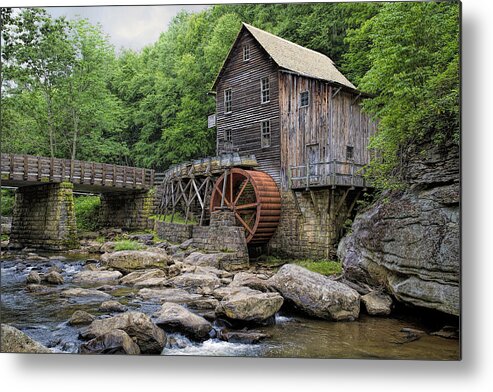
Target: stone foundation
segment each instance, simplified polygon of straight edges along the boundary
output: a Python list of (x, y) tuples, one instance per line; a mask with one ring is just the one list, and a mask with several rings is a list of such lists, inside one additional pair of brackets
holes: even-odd
[(182, 225), (173, 223), (156, 222), (156, 230), (159, 237), (174, 243), (182, 242), (191, 238), (193, 239), (192, 246), (199, 249), (212, 253), (218, 252), (231, 254), (231, 258), (228, 261), (229, 269), (236, 269), (233, 267), (248, 266), (248, 251), (244, 229), (236, 225), (234, 214), (229, 211), (219, 211), (211, 214), (211, 221), (210, 226)]
[(154, 227), (158, 237), (165, 239), (170, 242), (176, 244), (180, 244), (188, 239), (192, 238), (192, 234), (193, 226), (181, 224), (156, 221)]
[(350, 191), (346, 198), (336, 212), (339, 203), (344, 195), (345, 189), (338, 188), (336, 189), (324, 189), (309, 191), (281, 191), (281, 220), (274, 236), (269, 243), (268, 252), (274, 255), (291, 258), (330, 259), (336, 259), (336, 247), (342, 233), (342, 229), (347, 218), (349, 207), (354, 199), (356, 191)]
[(16, 196), (12, 222), (12, 230), (10, 238), (10, 246), (14, 248), (30, 247), (31, 248), (51, 250), (65, 250), (77, 248), (78, 244), (73, 195), (73, 185), (69, 183), (61, 183), (59, 184), (49, 184), (21, 187), (16, 190)]
[(136, 192), (116, 193), (106, 193), (102, 194), (101, 198), (100, 221), (104, 227), (113, 227), (131, 230), (148, 229), (148, 218), (153, 210), (154, 196), (152, 191), (134, 191)]

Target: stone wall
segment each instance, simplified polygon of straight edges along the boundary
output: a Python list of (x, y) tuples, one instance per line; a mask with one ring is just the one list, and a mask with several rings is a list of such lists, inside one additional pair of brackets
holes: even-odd
[(337, 208), (346, 189), (338, 188), (336, 189), (323, 189), (311, 191), (287, 191), (281, 192), (281, 218), (280, 223), (274, 236), (269, 243), (268, 249), (269, 253), (283, 257), (296, 258), (325, 259), (335, 259), (337, 244), (341, 234), (342, 228), (347, 217), (349, 207), (353, 201), (357, 191), (351, 191), (341, 204), (337, 213)]
[(192, 238), (192, 232), (193, 226), (181, 224), (156, 221), (154, 227), (156, 232), (159, 237), (168, 241), (175, 244), (179, 244), (191, 238)]
[(62, 183), (58, 184), (49, 184), (21, 187), (16, 190), (16, 195), (12, 223), (12, 229), (10, 239), (10, 246), (14, 248), (28, 247), (51, 250), (64, 250), (78, 248), (78, 244), (73, 195), (73, 185), (69, 183)]
[(233, 264), (244, 265), (248, 263), (248, 251), (244, 229), (236, 225), (234, 214), (229, 211), (219, 211), (211, 214), (211, 221), (210, 226), (184, 225), (172, 223), (156, 222), (156, 230), (159, 237), (174, 243), (179, 243), (191, 238), (193, 239), (192, 246), (203, 251), (212, 253), (219, 252), (232, 255), (227, 262), (233, 270)]
[(113, 227), (131, 230), (148, 228), (148, 219), (152, 212), (154, 204), (154, 195), (152, 190), (150, 191), (138, 191), (122, 193), (118, 192), (102, 194), (101, 198), (100, 221), (103, 227)]

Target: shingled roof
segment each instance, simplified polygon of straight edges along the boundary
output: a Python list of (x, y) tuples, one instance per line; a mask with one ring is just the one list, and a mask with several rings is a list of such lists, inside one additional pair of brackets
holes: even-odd
[[(338, 84), (354, 90), (357, 89), (336, 67), (332, 60), (327, 56), (289, 41), (247, 24), (243, 22), (243, 26), (238, 36), (237, 41), (241, 35), (244, 28), (251, 33), (255, 39), (263, 48), (280, 68), (305, 76)], [(229, 54), (214, 84), (214, 88), (221, 75), (229, 57)]]

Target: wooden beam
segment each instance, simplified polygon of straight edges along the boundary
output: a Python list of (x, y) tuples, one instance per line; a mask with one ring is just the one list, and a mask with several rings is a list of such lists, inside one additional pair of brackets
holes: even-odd
[(335, 216), (336, 218), (339, 214), (340, 209), (346, 198), (350, 190), (350, 188), (348, 188), (344, 193), (342, 197), (339, 201), (336, 207), (335, 212)]
[(318, 205), (315, 198), (314, 193), (311, 189), (310, 191), (310, 195), (314, 208), (314, 209), (317, 214), (319, 214), (319, 210)]

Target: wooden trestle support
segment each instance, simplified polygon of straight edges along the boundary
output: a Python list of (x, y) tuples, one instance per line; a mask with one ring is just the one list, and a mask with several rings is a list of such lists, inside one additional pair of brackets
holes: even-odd
[(187, 171), (182, 167), (169, 171), (162, 183), (162, 194), (158, 214), (169, 218), (172, 223), (177, 213), (181, 213), (187, 224), (192, 215), (200, 226), (207, 225), (211, 212), (219, 210), (229, 210), (234, 212), (238, 225), (243, 226), (245, 230), (245, 236), (249, 245), (261, 245), (267, 243), (273, 235), (280, 221), (281, 209), (281, 198), (277, 185), (269, 175), (261, 171), (251, 169), (257, 162), (242, 162), (243, 168), (239, 167), (225, 166), (211, 170), (212, 165), (206, 165), (204, 170), (197, 170), (197, 165), (189, 166)]

